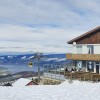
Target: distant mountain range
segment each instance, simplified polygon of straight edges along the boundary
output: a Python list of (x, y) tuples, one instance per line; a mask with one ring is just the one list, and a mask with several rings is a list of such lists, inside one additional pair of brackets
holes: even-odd
[[(28, 71), (33, 71), (37, 72), (38, 69), (37, 64), (37, 60), (35, 59), (30, 59), (34, 57), (34, 54), (24, 54), (22, 55), (6, 55), (0, 56), (0, 67), (8, 68), (9, 71), (15, 73), (15, 72)], [(61, 64), (66, 63), (70, 60), (66, 60), (66, 54), (44, 54), (42, 60), (41, 58), (40, 63), (41, 71), (43, 66), (45, 64)], [(33, 66), (32, 68), (29, 68), (29, 62), (32, 62)]]
[[(0, 64), (18, 64), (16, 65), (21, 64), (26, 64), (31, 61), (35, 61), (37, 59), (30, 59), (34, 57), (34, 54), (25, 54), (27, 55), (24, 54), (22, 55), (10, 55), (0, 56)], [(65, 62), (66, 60), (66, 54), (50, 54), (48, 55), (43, 55), (43, 58), (41, 60), (42, 64), (44, 61), (44, 63), (55, 62)]]

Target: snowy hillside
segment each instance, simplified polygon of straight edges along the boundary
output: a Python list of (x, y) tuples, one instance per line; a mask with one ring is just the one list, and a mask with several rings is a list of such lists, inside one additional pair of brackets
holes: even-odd
[(36, 85), (32, 86), (18, 87), (15, 86), (11, 87), (0, 87), (0, 92), (1, 90), (0, 96), (0, 100), (100, 100), (100, 83), (83, 82), (75, 81), (72, 83), (70, 83), (67, 81), (65, 82), (60, 85)]

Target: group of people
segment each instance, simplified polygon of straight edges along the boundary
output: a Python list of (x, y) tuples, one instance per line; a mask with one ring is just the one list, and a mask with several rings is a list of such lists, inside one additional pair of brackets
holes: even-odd
[(70, 72), (81, 71), (81, 69), (72, 68), (69, 70), (66, 66), (65, 72)]

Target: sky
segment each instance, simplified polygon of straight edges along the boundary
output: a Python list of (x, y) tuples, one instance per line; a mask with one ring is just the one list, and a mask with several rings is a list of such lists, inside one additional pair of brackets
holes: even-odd
[(5, 53), (12, 53), (14, 52), (19, 53), (17, 52), (24, 53), (30, 53), (38, 51), (44, 53), (65, 53), (72, 52), (72, 46), (68, 45), (67, 42), (68, 41), (98, 26), (100, 26), (100, 0), (0, 0), (0, 54)]

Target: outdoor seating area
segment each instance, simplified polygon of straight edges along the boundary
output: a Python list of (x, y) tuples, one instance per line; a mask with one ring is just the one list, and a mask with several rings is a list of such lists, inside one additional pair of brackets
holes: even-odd
[(43, 84), (46, 85), (56, 85), (61, 84), (61, 81), (52, 79), (43, 79)]
[(81, 81), (91, 81), (95, 82), (100, 81), (100, 74), (89, 72), (85, 72), (79, 71), (81, 72), (76, 71), (74, 72), (65, 72), (65, 76), (67, 79), (71, 79), (72, 80), (77, 79)]

